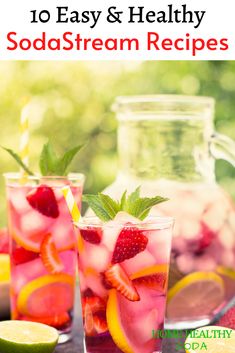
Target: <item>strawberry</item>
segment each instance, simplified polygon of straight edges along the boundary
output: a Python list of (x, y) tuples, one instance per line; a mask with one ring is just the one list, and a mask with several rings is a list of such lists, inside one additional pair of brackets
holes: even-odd
[(89, 305), (90, 304), (85, 304), (84, 309), (84, 329), (87, 336), (91, 336), (95, 335), (95, 331), (93, 317), (92, 311)]
[(126, 228), (123, 228), (120, 233), (117, 240), (113, 254), (112, 260), (112, 264), (114, 264), (122, 262), (127, 259), (129, 259), (135, 256), (139, 253), (145, 250), (146, 247), (148, 242), (148, 238), (143, 234), (143, 232), (134, 227), (130, 227)]
[(196, 253), (200, 253), (199, 254), (210, 245), (215, 237), (215, 233), (211, 230), (205, 225), (203, 225), (202, 228), (202, 233), (201, 237), (199, 241), (198, 249), (197, 249)]
[(53, 192), (52, 188), (49, 187), (45, 185), (40, 185), (39, 187), (34, 190), (30, 191), (26, 197), (27, 200), (31, 206), (33, 208), (45, 216), (53, 218), (57, 218), (59, 215), (59, 211), (57, 203), (54, 192)]
[(135, 279), (133, 279), (133, 283), (143, 285), (149, 288), (160, 291), (165, 291), (167, 282), (167, 274), (163, 272), (161, 273), (159, 273), (151, 275), (145, 276)]
[(97, 334), (101, 334), (107, 331), (108, 329), (105, 313), (106, 312), (102, 312), (102, 313), (95, 314), (93, 317), (93, 322), (94, 328)]
[(235, 330), (235, 306), (233, 307), (225, 313), (225, 315), (221, 317), (219, 321), (218, 321), (216, 325), (229, 328)]
[(116, 264), (109, 268), (105, 273), (105, 278), (109, 285), (116, 289), (129, 300), (132, 301), (139, 301), (140, 299), (139, 295), (131, 280), (130, 280), (128, 276), (122, 267), (118, 264)]
[(40, 251), (42, 261), (45, 267), (48, 271), (49, 273), (53, 274), (62, 272), (64, 268), (64, 266), (60, 258), (51, 234), (47, 234), (44, 238), (41, 244)]
[(89, 229), (80, 229), (80, 233), (83, 239), (93, 244), (99, 244), (101, 242), (102, 234), (102, 230), (98, 228), (92, 227), (87, 228)]
[(12, 261), (14, 265), (17, 265), (25, 263), (33, 260), (37, 258), (38, 257), (38, 253), (37, 253), (30, 251), (27, 250), (21, 247), (22, 248), (17, 248), (12, 251)]
[(88, 304), (93, 314), (100, 311), (105, 310), (105, 304), (104, 300), (99, 297), (95, 295), (94, 296), (90, 296), (84, 297), (83, 295), (82, 302), (83, 315), (85, 315), (85, 306)]
[(6, 228), (2, 228), (1, 230), (0, 228), (0, 253), (6, 253), (6, 255), (9, 251), (9, 237), (8, 232)]

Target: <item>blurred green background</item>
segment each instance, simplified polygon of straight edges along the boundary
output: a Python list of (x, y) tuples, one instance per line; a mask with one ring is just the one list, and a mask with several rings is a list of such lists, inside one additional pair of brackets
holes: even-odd
[[(89, 144), (75, 160), (71, 169), (81, 171), (87, 175), (85, 191), (94, 192), (102, 189), (114, 180), (117, 169), (116, 136), (117, 123), (115, 117), (110, 108), (114, 98), (118, 95), (151, 94), (173, 94), (204, 95), (213, 97), (217, 100), (215, 125), (217, 130), (235, 139), (235, 61), (229, 61), (199, 62), (201, 61), (167, 62), (60, 62), (19, 62), (0, 62), (0, 144), (17, 150), (19, 142), (19, 119), (24, 97), (31, 96), (30, 136), (30, 161), (31, 169), (38, 171), (38, 158), (43, 144), (49, 139), (53, 142), (58, 152), (89, 139)], [(235, 197), (235, 170), (225, 162), (217, 162), (217, 177), (220, 183)], [(0, 173), (18, 170), (17, 166), (6, 152), (0, 150)], [(4, 179), (0, 178), (0, 225), (5, 224)]]

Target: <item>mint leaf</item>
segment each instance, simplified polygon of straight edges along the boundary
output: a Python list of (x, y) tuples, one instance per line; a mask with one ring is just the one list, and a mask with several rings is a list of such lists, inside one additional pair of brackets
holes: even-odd
[(160, 203), (167, 201), (169, 199), (159, 196), (157, 196), (153, 198), (146, 198), (148, 197), (138, 199), (133, 203), (129, 205), (129, 213), (135, 217), (141, 220), (144, 220), (148, 215), (152, 207)]
[(34, 175), (31, 171), (23, 162), (19, 155), (12, 150), (8, 148), (2, 147), (4, 146), (1, 146), (4, 150), (8, 152), (15, 160), (24, 170), (27, 174), (32, 176)]
[(120, 202), (113, 200), (110, 196), (100, 193), (97, 195), (83, 195), (83, 201), (87, 202), (96, 215), (103, 221), (108, 221), (114, 219), (116, 215), (119, 211), (124, 211), (137, 218), (143, 220), (147, 217), (152, 207), (160, 203), (168, 200), (169, 199), (158, 196), (151, 198), (146, 197), (140, 198), (140, 187), (139, 187), (127, 197), (127, 190), (122, 195)]
[(99, 218), (103, 221), (108, 221), (112, 219), (105, 208), (104, 207), (100, 198), (99, 195), (95, 195), (87, 194), (88, 195), (83, 195), (82, 200), (83, 198), (83, 201), (88, 203), (90, 208), (91, 208), (98, 218)]
[(120, 206), (118, 202), (117, 202), (107, 195), (100, 193), (98, 195), (101, 202), (105, 210), (111, 218), (111, 219), (115, 218), (116, 214), (120, 211)]
[(70, 164), (75, 156), (80, 150), (83, 146), (84, 145), (79, 145), (65, 152), (63, 156), (58, 158), (51, 144), (48, 141), (48, 143), (44, 145), (40, 156), (40, 166), (41, 174), (45, 176), (50, 175), (62, 176), (66, 175), (66, 172)]
[(70, 164), (75, 156), (81, 149), (84, 145), (79, 145), (71, 149), (66, 152), (65, 153), (58, 161), (57, 168), (58, 175), (65, 175), (66, 172)]
[(56, 167), (58, 162), (58, 159), (54, 150), (51, 144), (48, 141), (48, 143), (44, 145), (40, 156), (39, 165), (41, 173), (44, 176), (55, 175), (56, 171)]
[(123, 210), (124, 210), (124, 209), (126, 202), (126, 198), (127, 190), (125, 190), (125, 191), (122, 195), (120, 203), (120, 209)]

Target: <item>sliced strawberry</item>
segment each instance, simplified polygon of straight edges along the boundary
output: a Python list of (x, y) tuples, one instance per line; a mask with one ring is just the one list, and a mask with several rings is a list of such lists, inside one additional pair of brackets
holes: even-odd
[(42, 261), (47, 271), (53, 274), (62, 272), (64, 268), (64, 266), (60, 258), (51, 234), (47, 234), (44, 238), (41, 244), (40, 251)]
[(202, 232), (201, 237), (199, 241), (198, 249), (197, 249), (196, 253), (200, 253), (209, 246), (210, 246), (214, 239), (216, 235), (210, 228), (203, 224), (202, 228)]
[(6, 228), (2, 228), (4, 229), (0, 229), (0, 253), (9, 253), (9, 236), (8, 232)]
[(97, 296), (87, 296), (82, 298), (82, 303), (83, 315), (85, 315), (85, 306), (88, 304), (93, 314), (100, 311), (105, 310), (105, 304), (104, 300)]
[(92, 311), (89, 305), (90, 304), (85, 304), (84, 311), (84, 329), (87, 336), (91, 336), (95, 335), (95, 332), (94, 323)]
[(128, 227), (122, 229), (118, 237), (113, 254), (112, 261), (113, 264), (122, 262), (127, 259), (129, 259), (135, 256), (139, 253), (145, 250), (146, 247), (148, 242), (148, 238), (143, 234), (143, 232), (138, 229), (134, 227)]
[(17, 248), (13, 250), (12, 255), (12, 261), (14, 265), (17, 265), (25, 263), (33, 260), (37, 258), (38, 257), (38, 253), (37, 253), (30, 251), (27, 250), (21, 247), (22, 248)]
[(163, 272), (161, 273), (159, 273), (151, 275), (145, 276), (135, 279), (133, 279), (133, 284), (140, 284), (152, 289), (163, 292), (165, 291), (167, 283), (167, 274)]
[(31, 207), (35, 209), (42, 214), (48, 217), (55, 218), (59, 217), (59, 211), (57, 203), (54, 192), (53, 192), (52, 188), (49, 187), (45, 185), (40, 185), (39, 187), (30, 191), (26, 197), (27, 200), (31, 206)]
[(48, 317), (41, 317), (39, 318), (26, 316), (22, 318), (23, 320), (28, 321), (38, 322), (41, 323), (58, 328), (65, 326), (71, 319), (68, 313), (66, 312), (63, 313), (59, 315)]
[(116, 264), (108, 269), (105, 273), (105, 278), (109, 285), (116, 289), (129, 300), (132, 301), (139, 301), (140, 299), (139, 295), (131, 280), (130, 280), (128, 276), (124, 270), (120, 265)]
[(99, 244), (101, 241), (102, 236), (102, 232), (101, 229), (93, 227), (89, 227), (88, 229), (81, 229), (80, 231), (82, 238), (88, 242), (92, 243), (93, 244)]
[(216, 325), (228, 328), (235, 330), (235, 307), (232, 307), (231, 309), (226, 312), (224, 316), (222, 316)]
[(97, 334), (101, 334), (106, 332), (108, 329), (105, 313), (106, 312), (101, 312), (103, 313), (100, 313), (93, 315), (93, 322), (94, 328)]

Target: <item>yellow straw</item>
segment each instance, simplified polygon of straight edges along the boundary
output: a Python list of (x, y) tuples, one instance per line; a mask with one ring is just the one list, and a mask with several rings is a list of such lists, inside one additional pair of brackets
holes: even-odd
[(73, 195), (71, 190), (69, 186), (66, 186), (62, 188), (62, 192), (64, 196), (66, 202), (72, 218), (73, 222), (78, 222), (81, 216), (79, 209), (76, 203)]
[[(26, 166), (29, 166), (29, 117), (28, 108), (29, 108), (28, 104), (24, 106), (21, 112), (20, 127), (20, 132), (21, 134), (20, 138), (20, 142), (19, 153), (22, 160)], [(21, 170), (21, 174), (25, 176), (27, 174), (25, 171)]]

